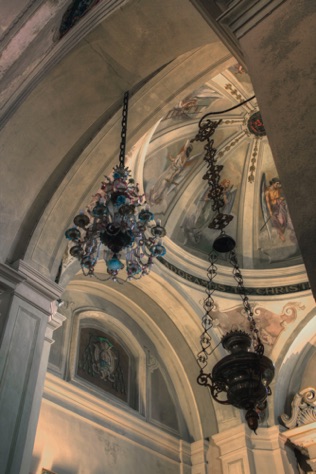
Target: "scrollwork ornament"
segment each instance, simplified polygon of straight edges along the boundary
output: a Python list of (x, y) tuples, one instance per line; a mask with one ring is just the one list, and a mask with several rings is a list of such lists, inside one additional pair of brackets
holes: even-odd
[(197, 383), (200, 385), (205, 386), (207, 386), (211, 388), (211, 375), (206, 373), (201, 369), (200, 373), (197, 379)]
[(291, 416), (284, 414), (281, 415), (281, 419), (284, 424), (288, 429), (292, 429), (298, 426), (302, 426), (307, 424), (316, 422), (316, 388), (309, 387), (302, 390), (294, 396), (293, 400), (291, 404)]
[(227, 394), (227, 388), (225, 384), (220, 382), (213, 382), (211, 387), (210, 388), (212, 396), (217, 402), (221, 404), (226, 405), (230, 404), (230, 403), (227, 398), (225, 399), (223, 399), (219, 396), (224, 393)]

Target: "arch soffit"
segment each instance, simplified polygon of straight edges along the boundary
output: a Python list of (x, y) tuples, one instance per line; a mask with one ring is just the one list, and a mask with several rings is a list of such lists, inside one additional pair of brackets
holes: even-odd
[[(120, 109), (102, 128), (96, 135), (93, 140), (88, 142), (74, 164), (61, 181), (56, 184), (53, 194), (41, 217), (31, 238), (24, 258), (34, 267), (46, 275), (54, 279), (66, 245), (63, 231), (69, 227), (74, 216), (89, 203), (92, 195), (96, 193), (103, 175), (111, 172), (113, 167), (117, 162), (118, 145), (120, 140), (121, 118)], [(213, 74), (215, 75), (234, 61), (221, 43), (215, 43), (190, 52), (175, 60), (149, 81), (137, 92), (131, 97), (129, 111), (128, 136), (127, 150), (137, 142), (172, 106), (194, 87), (199, 85)]]
[[(189, 334), (196, 347), (199, 340), (200, 327), (195, 324), (198, 330), (192, 331), (192, 324), (189, 328), (187, 322), (192, 321), (193, 316), (188, 304), (178, 294), (176, 299), (172, 287), (168, 293), (163, 287), (165, 283), (155, 274), (155, 282), (148, 285), (148, 279), (152, 278), (147, 276), (147, 285), (142, 288), (136, 285), (126, 284), (122, 293), (112, 284), (86, 280), (78, 278), (69, 284), (65, 293), (67, 300), (77, 301), (75, 311), (87, 310), (84, 300), (88, 296), (89, 300), (88, 307), (98, 308), (103, 311), (102, 300), (110, 302), (129, 315), (142, 329), (153, 343), (165, 366), (172, 381), (179, 400), (182, 412), (187, 424), (189, 431), (195, 440), (214, 434), (217, 428), (216, 416), (208, 390), (197, 385), (196, 379), (198, 372), (198, 368), (192, 348), (188, 342)], [(155, 287), (155, 298), (159, 293), (162, 299), (157, 302), (150, 297)], [(182, 310), (177, 312), (177, 308)]]

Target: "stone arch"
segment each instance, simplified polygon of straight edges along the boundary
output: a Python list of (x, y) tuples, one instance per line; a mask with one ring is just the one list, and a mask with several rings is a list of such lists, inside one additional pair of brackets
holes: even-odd
[[(83, 277), (78, 277), (70, 282), (65, 293), (65, 298), (76, 302), (76, 306), (82, 310), (86, 310), (88, 305), (102, 311), (103, 302), (119, 305), (120, 310), (129, 315), (131, 321), (137, 324), (146, 335), (162, 362), (168, 378), (172, 383), (171, 395), (177, 398), (177, 403), (187, 427), (190, 439), (197, 440), (210, 436), (216, 431), (217, 422), (211, 399), (207, 390), (197, 385), (196, 380), (198, 369), (194, 351), (198, 346), (200, 329), (197, 316), (193, 317), (193, 312), (177, 291), (171, 288), (168, 294), (161, 287), (166, 284), (158, 275), (147, 277), (146, 284), (140, 285), (129, 284), (124, 285), (124, 292), (120, 292), (119, 285), (98, 282), (91, 280), (87, 280)], [(161, 295), (158, 301), (154, 301), (150, 295)], [(125, 331), (132, 331), (131, 327), (128, 322)]]

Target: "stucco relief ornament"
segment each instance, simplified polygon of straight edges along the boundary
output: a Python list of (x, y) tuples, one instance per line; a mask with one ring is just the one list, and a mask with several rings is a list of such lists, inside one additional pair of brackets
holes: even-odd
[(294, 396), (293, 400), (291, 404), (291, 417), (285, 414), (281, 415), (281, 419), (284, 424), (288, 429), (292, 429), (296, 427), (316, 422), (316, 388), (309, 387), (302, 390)]
[[(265, 347), (266, 352), (272, 349), (281, 333), (286, 329), (289, 324), (293, 324), (297, 317), (298, 312), (303, 310), (305, 306), (298, 302), (289, 302), (284, 305), (280, 313), (276, 313), (262, 306), (252, 304), (254, 317), (259, 333), (260, 338)], [(217, 324), (219, 330), (223, 335), (228, 332), (237, 329), (245, 331), (249, 331), (249, 321), (247, 317), (247, 314), (243, 306), (237, 306), (221, 312), (219, 308), (214, 308), (214, 325)]]

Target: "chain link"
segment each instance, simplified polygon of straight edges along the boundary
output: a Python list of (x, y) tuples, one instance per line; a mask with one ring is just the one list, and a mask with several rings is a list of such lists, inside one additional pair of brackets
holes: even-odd
[(264, 347), (259, 336), (259, 331), (257, 328), (254, 316), (253, 310), (250, 304), (246, 289), (244, 285), (243, 277), (241, 273), (236, 254), (234, 250), (232, 250), (229, 255), (229, 260), (233, 268), (233, 275), (237, 285), (238, 292), (242, 300), (246, 316), (249, 322), (250, 331), (253, 339), (254, 350), (261, 355), (263, 355)]
[(192, 141), (205, 141), (206, 143), (204, 147), (205, 154), (203, 159), (207, 165), (207, 170), (203, 177), (208, 183), (209, 189), (207, 197), (212, 201), (212, 210), (216, 213), (212, 221), (208, 227), (223, 230), (233, 218), (231, 215), (221, 214), (221, 210), (224, 206), (225, 202), (224, 197), (224, 188), (221, 183), (221, 172), (224, 166), (217, 164), (216, 152), (218, 151), (214, 147), (214, 140), (211, 138), (219, 124), (220, 124), (222, 120), (214, 121), (206, 118), (206, 116), (199, 121), (199, 131)]
[(213, 297), (213, 294), (215, 290), (213, 283), (214, 278), (217, 274), (217, 267), (215, 264), (217, 260), (217, 255), (214, 251), (209, 256), (210, 265), (207, 270), (207, 274), (208, 280), (207, 286), (205, 290), (206, 296), (203, 303), (203, 307), (205, 312), (202, 318), (202, 323), (203, 331), (200, 338), (200, 342), (202, 350), (197, 354), (197, 360), (202, 371), (206, 367), (208, 363), (208, 359), (212, 352), (211, 343), (212, 337), (211, 339), (210, 331), (213, 326), (213, 322), (212, 311), (214, 311), (215, 305)]
[(123, 107), (122, 112), (121, 133), (120, 153), (119, 156), (119, 168), (123, 168), (124, 170), (125, 165), (126, 143), (127, 127), (128, 105), (129, 93), (127, 90), (124, 95)]

